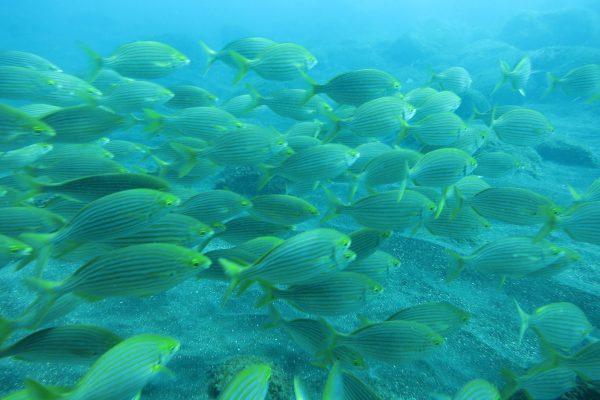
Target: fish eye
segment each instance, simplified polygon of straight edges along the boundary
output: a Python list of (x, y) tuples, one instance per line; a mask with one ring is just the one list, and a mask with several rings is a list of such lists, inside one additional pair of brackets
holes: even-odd
[(15, 254), (19, 252), (19, 247), (14, 245), (13, 245), (9, 247), (9, 251), (11, 254)]
[(250, 201), (245, 199), (240, 201), (241, 206), (246, 207), (251, 205)]
[(39, 134), (43, 132), (43, 128), (39, 126), (34, 126), (33, 129), (34, 134)]
[(193, 259), (192, 261), (192, 265), (195, 267), (198, 267), (202, 265), (202, 264), (201, 260), (197, 259)]

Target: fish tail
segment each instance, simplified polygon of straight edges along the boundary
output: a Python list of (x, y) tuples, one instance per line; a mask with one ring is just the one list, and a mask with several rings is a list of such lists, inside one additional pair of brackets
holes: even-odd
[(548, 221), (544, 224), (540, 230), (533, 239), (533, 242), (536, 243), (540, 241), (550, 234), (556, 227), (558, 219), (556, 215), (553, 210), (545, 207), (541, 210), (548, 216)]
[(0, 316), (0, 346), (12, 333), (14, 331), (12, 321), (2, 316)]
[(230, 50), (229, 53), (231, 57), (234, 61), (238, 67), (238, 71), (233, 81), (234, 85), (238, 83), (247, 73), (250, 65), (250, 60), (244, 57), (236, 51)]
[(36, 260), (36, 276), (40, 277), (44, 269), (54, 250), (54, 247), (51, 242), (56, 235), (55, 233), (46, 234), (36, 233), (24, 233), (19, 235), (19, 239), (32, 247), (32, 253), (17, 264), (14, 270), (20, 270), (29, 265), (32, 261)]
[(462, 210), (464, 206), (465, 202), (465, 201), (464, 197), (460, 191), (457, 187), (458, 186), (453, 186), (453, 191), (455, 202), (455, 206), (451, 212), (450, 217), (450, 221), (454, 220)]
[(37, 400), (52, 400), (59, 399), (66, 396), (66, 394), (57, 393), (40, 383), (30, 378), (26, 378), (25, 382), (25, 386), (27, 393), (32, 399)]
[(151, 109), (143, 109), (145, 115), (147, 124), (144, 128), (144, 131), (154, 135), (158, 131), (162, 130), (164, 126), (164, 117), (157, 112)]
[(206, 55), (207, 59), (207, 61), (205, 69), (203, 73), (203, 76), (205, 76), (212, 65), (216, 60), (216, 59), (218, 52), (210, 48), (205, 42), (201, 41), (199, 41), (199, 43)]
[(93, 81), (96, 77), (102, 68), (104, 64), (103, 58), (91, 48), (83, 43), (80, 42), (79, 45), (91, 60), (93, 63), (92, 70), (88, 78), (88, 81)]
[(502, 77), (496, 84), (492, 92), (491, 91), (491, 95), (494, 95), (501, 87), (505, 85), (508, 79), (508, 77), (511, 71), (510, 72), (510, 67), (506, 61), (502, 60), (500, 62), (500, 67), (502, 75)]
[(581, 197), (581, 195), (573, 186), (569, 185), (567, 185), (569, 192), (575, 201), (580, 201)]
[(344, 205), (338, 197), (327, 187), (323, 185), (323, 190), (328, 201), (329, 208), (320, 222), (322, 224), (336, 217), (341, 209)]
[(301, 70), (299, 70), (301, 77), (306, 81), (309, 86), (310, 87), (306, 90), (306, 94), (304, 98), (303, 103), (305, 103), (311, 99), (315, 94), (319, 93), (319, 88), (323, 87), (319, 85), (318, 85), (316, 81), (309, 76), (305, 71)]
[(24, 186), (28, 187), (31, 190), (18, 199), (17, 202), (22, 202), (27, 200), (39, 194), (44, 192), (44, 190), (48, 185), (43, 182), (38, 181), (33, 177), (25, 173), (21, 172), (14, 175), (18, 182)]
[(273, 172), (274, 168), (264, 165), (259, 165), (258, 168), (259, 169), (261, 174), (258, 185), (258, 189), (259, 191), (263, 189), (269, 182), (272, 178), (273, 176)]
[(553, 92), (560, 82), (560, 80), (557, 76), (550, 72), (547, 72), (546, 77), (547, 77), (548, 87), (544, 93), (542, 94), (541, 98), (544, 98), (552, 92)]
[(518, 386), (517, 377), (514, 372), (507, 368), (502, 368), (501, 373), (502, 376), (506, 382), (506, 385), (502, 391), (501, 398), (504, 399), (508, 399), (512, 397), (518, 390)]
[(262, 104), (263, 98), (256, 88), (250, 84), (249, 83), (245, 85), (248, 92), (252, 99), (252, 104), (251, 104), (243, 110), (245, 111), (243, 112), (248, 112), (252, 110)]
[(283, 319), (280, 313), (274, 305), (270, 304), (269, 307), (268, 321), (263, 325), (262, 324), (262, 329), (267, 329), (276, 327), (283, 323)]
[(178, 171), (178, 177), (181, 178), (186, 176), (196, 165), (200, 156), (205, 152), (201, 149), (195, 149), (176, 142), (172, 142), (168, 144), (182, 157), (184, 161), (181, 167)]
[(230, 279), (230, 284), (223, 299), (223, 306), (241, 282), (241, 275), (244, 269), (241, 265), (229, 260), (223, 258), (219, 258), (219, 262), (223, 268), (226, 274)]
[(258, 299), (255, 307), (257, 308), (261, 308), (268, 304), (269, 304), (275, 300), (275, 297), (273, 293), (273, 288), (271, 285), (260, 282), (262, 283), (260, 285), (263, 290), (263, 295)]
[(455, 263), (455, 268), (451, 270), (449, 274), (447, 275), (446, 280), (448, 283), (454, 280), (461, 274), (465, 267), (465, 258), (459, 254), (449, 249), (445, 249), (446, 254), (452, 258)]
[(520, 325), (519, 340), (519, 344), (521, 344), (524, 335), (529, 326), (529, 315), (521, 308), (516, 299), (514, 299), (514, 302), (518, 312), (520, 319), (521, 324)]
[(437, 220), (441, 214), (445, 206), (447, 197), (448, 189), (449, 188), (444, 188), (442, 192), (440, 201), (436, 208), (436, 212), (434, 216), (434, 220)]

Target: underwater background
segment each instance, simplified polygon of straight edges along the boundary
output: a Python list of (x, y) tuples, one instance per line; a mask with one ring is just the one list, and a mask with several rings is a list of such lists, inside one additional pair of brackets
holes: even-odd
[[(308, 89), (315, 82), (323, 84), (341, 73), (365, 68), (383, 70), (399, 80), (402, 95), (427, 86), (443, 92), (444, 80), (436, 75), (452, 67), (464, 67), (471, 79), (455, 112), (467, 126), (487, 126), (486, 139), (470, 152), (476, 160), (482, 149), (514, 157), (511, 165), (497, 174), (481, 175), (490, 187), (519, 187), (546, 197), (569, 217), (582, 200), (597, 208), (574, 222), (588, 234), (568, 233), (553, 216), (543, 223), (508, 223), (491, 217), (473, 232), (436, 234), (421, 221), (392, 233), (378, 247), (401, 262), (378, 279), (384, 292), (369, 298), (361, 307), (341, 315), (323, 315), (339, 332), (352, 333), (366, 320), (383, 321), (401, 309), (423, 303), (447, 302), (469, 313), (468, 322), (446, 335), (442, 346), (406, 362), (387, 362), (365, 356), (367, 366), (351, 371), (383, 399), (427, 399), (436, 394), (454, 395), (468, 380), (485, 379), (502, 391), (508, 384), (504, 368), (521, 377), (551, 358), (532, 329), (519, 340), (521, 321), (514, 300), (528, 313), (550, 303), (569, 302), (581, 309), (593, 328), (600, 324), (600, 242), (598, 181), (600, 177), (600, 101), (600, 82), (562, 82), (547, 93), (549, 83), (584, 65), (600, 64), (600, 2), (593, 0), (570, 1), (534, 0), (493, 2), (463, 1), (237, 1), (119, 1), (23, 0), (4, 5), (0, 18), (0, 51), (18, 50), (39, 55), (73, 75), (88, 80), (95, 66), (89, 50), (107, 58), (122, 44), (139, 41), (164, 42), (189, 57), (189, 64), (151, 81), (162, 86), (195, 85), (215, 95), (214, 107), (223, 107), (229, 99), (255, 91), (264, 97), (286, 88)], [(103, 327), (125, 338), (149, 332), (178, 339), (182, 347), (167, 364), (174, 377), (156, 376), (143, 388), (141, 399), (215, 399), (235, 374), (249, 364), (266, 363), (272, 367), (268, 399), (294, 399), (293, 377), (302, 380), (311, 399), (321, 398), (331, 364), (323, 368), (312, 365), (315, 355), (306, 351), (280, 327), (264, 327), (273, 320), (268, 307), (255, 307), (264, 292), (258, 284), (224, 302), (230, 281), (224, 273), (221, 278), (189, 279), (170, 289), (150, 296), (119, 296), (83, 302), (73, 310), (35, 329), (71, 324), (89, 324)], [(290, 193), (315, 205), (321, 215), (272, 232), (247, 233), (244, 239), (275, 234), (284, 239), (321, 226), (347, 234), (365, 227), (334, 202), (352, 203), (347, 194), (354, 181), (343, 174), (322, 181), (292, 182), (277, 173), (277, 160), (269, 164), (276, 176), (259, 190), (265, 167), (218, 161), (204, 169), (162, 171), (152, 158), (129, 150), (114, 159), (127, 171), (163, 177), (183, 203), (198, 192), (223, 188), (250, 199), (265, 193)], [(544, 239), (577, 255), (555, 273), (511, 278), (499, 285), (501, 274), (477, 271), (477, 265), (467, 265), (461, 275), (447, 282), (456, 262), (449, 253), (470, 255), (483, 245), (507, 237), (535, 237), (543, 227), (552, 227)], [(318, 62), (291, 80), (264, 79), (251, 68), (236, 84), (237, 67), (216, 60), (207, 70), (207, 54), (200, 42), (217, 51), (236, 39), (259, 37), (302, 45)], [(0, 360), (0, 398), (22, 389), (27, 376), (49, 386), (73, 387), (93, 364), (18, 360), (5, 354)], [(106, 131), (109, 140), (125, 140), (149, 146), (151, 154), (175, 166), (183, 155), (168, 147), (175, 137), (161, 131), (148, 135), (154, 113), (174, 116), (178, 110), (160, 103), (116, 113), (134, 117), (134, 123)], [(319, 94), (333, 111), (314, 106), (307, 121), (321, 121), (317, 139), (355, 148), (374, 141), (427, 153), (432, 147), (412, 136), (396, 143), (394, 132), (381, 136), (331, 134), (353, 116), (326, 94)], [(554, 131), (540, 143), (522, 145), (499, 140), (492, 126), (499, 107), (509, 105), (536, 110), (549, 120)], [(24, 282), (35, 273), (33, 265), (16, 271), (13, 265), (0, 266), (0, 317), (17, 320), (39, 294)], [(34, 186), (14, 178), (25, 174), (41, 181), (56, 183), (91, 174), (70, 170), (53, 178), (40, 157), (16, 168), (2, 167), (0, 186), (26, 193)], [(301, 119), (280, 115), (263, 102), (231, 113), (241, 122), (286, 132)], [(58, 282), (104, 250), (91, 250), (50, 257), (42, 278)], [(573, 384), (553, 397), (538, 398), (600, 399), (600, 376), (588, 377), (574, 369)], [(522, 89), (502, 80), (501, 60), (512, 68), (526, 56), (531, 62), (531, 72)], [(321, 317), (316, 313), (303, 313), (281, 298), (273, 303), (286, 319)], [(233, 247), (245, 240), (218, 238), (195, 248), (201, 253)], [(43, 201), (8, 199), (10, 191), (0, 191), (0, 207), (42, 206)], [(0, 102), (15, 107), (44, 102), (6, 96)], [(584, 339), (565, 356), (595, 342), (599, 332), (591, 328)], [(5, 348), (34, 330), (15, 331), (0, 347)], [(439, 206), (440, 196), (457, 196), (455, 191), (437, 187), (433, 202)], [(354, 201), (374, 191), (359, 184)], [(378, 187), (375, 192), (399, 189), (400, 181)], [(499, 212), (512, 214), (518, 202)], [(15, 149), (1, 144), (0, 163), (3, 152)], [(589, 362), (599, 368), (597, 354)], [(456, 207), (457, 197), (445, 207)], [(420, 184), (402, 181), (409, 188)], [(475, 169), (464, 174), (480, 176)], [(79, 104), (69, 101), (59, 107)]]

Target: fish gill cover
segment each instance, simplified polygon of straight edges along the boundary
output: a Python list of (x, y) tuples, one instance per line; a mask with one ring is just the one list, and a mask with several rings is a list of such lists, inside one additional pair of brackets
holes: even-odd
[(539, 0), (503, 2), (289, 1), (45, 1), (25, 0), (3, 7), (0, 23), (0, 397), (4, 399), (441, 399), (598, 399), (600, 382), (600, 264), (600, 8), (596, 1), (559, 2)]

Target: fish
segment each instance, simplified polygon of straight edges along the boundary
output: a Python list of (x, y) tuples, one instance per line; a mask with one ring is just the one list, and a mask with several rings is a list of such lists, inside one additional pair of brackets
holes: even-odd
[(507, 112), (496, 118), (492, 117), (491, 127), (501, 141), (516, 146), (536, 146), (546, 141), (553, 133), (555, 129), (551, 122), (541, 113), (535, 110), (526, 108), (517, 108)]
[(0, 51), (0, 66), (11, 66), (27, 68), (38, 71), (54, 71), (61, 72), (61, 69), (53, 63), (38, 55), (28, 52), (14, 50)]
[(525, 312), (515, 300), (515, 303), (521, 322), (519, 337), (520, 343), (527, 329), (531, 328), (547, 343), (560, 350), (569, 350), (579, 345), (594, 329), (584, 312), (574, 304), (566, 302), (554, 303), (548, 304), (538, 308), (530, 315)]
[[(53, 149), (53, 145), (48, 143), (39, 142), (20, 148), (4, 152), (0, 151), (0, 170), (7, 171), (14, 171), (22, 168), (28, 166)], [(0, 172), (0, 176), (5, 173)]]
[(439, 334), (444, 336), (453, 332), (460, 328), (469, 321), (470, 317), (469, 313), (462, 309), (448, 302), (434, 302), (430, 303), (424, 303), (409, 307), (396, 312), (386, 319), (388, 321), (398, 320), (418, 322), (427, 326)]
[(558, 87), (568, 96), (573, 97), (588, 97), (593, 96), (590, 100), (594, 99), (600, 91), (600, 64), (588, 64), (572, 69), (560, 78), (550, 72), (546, 73), (549, 85), (543, 96), (547, 96)]
[(308, 121), (316, 118), (323, 114), (331, 113), (331, 107), (324, 99), (319, 96), (314, 96), (307, 100), (307, 91), (303, 89), (282, 89), (271, 93), (267, 96), (261, 95), (256, 89), (249, 85), (247, 85), (252, 100), (251, 107), (254, 108), (262, 105), (266, 106), (272, 111), (278, 115), (300, 121)]
[(529, 372), (524, 375), (517, 376), (511, 371), (507, 369), (502, 369), (502, 374), (507, 382), (507, 386), (503, 391), (504, 398), (508, 398), (521, 389), (532, 398), (542, 400), (551, 400), (559, 398), (564, 394), (577, 386), (576, 374), (573, 370), (563, 367), (558, 367), (539, 371)]
[(109, 57), (103, 58), (86, 46), (81, 46), (87, 55), (91, 58), (94, 63), (94, 69), (90, 76), (94, 77), (102, 67), (109, 68), (114, 70), (120, 74), (129, 78), (140, 79), (153, 79), (166, 76), (190, 63), (190, 59), (185, 55), (176, 49), (164, 43), (153, 41), (136, 41), (123, 44), (116, 48)]
[(240, 81), (246, 74), (248, 70), (253, 70), (262, 78), (267, 80), (282, 81), (289, 81), (300, 77), (308, 70), (314, 67), (317, 63), (317, 58), (304, 47), (295, 43), (277, 43), (266, 47), (253, 59), (249, 59), (234, 50), (229, 50), (230, 57), (235, 61), (238, 69), (237, 75), (234, 79), (234, 84)]
[(382, 97), (395, 94), (400, 90), (401, 86), (399, 80), (389, 73), (385, 71), (377, 69), (359, 69), (340, 74), (332, 78), (324, 84), (318, 84), (310, 78), (308, 82), (311, 86), (305, 98), (310, 98), (315, 94), (324, 93), (339, 104), (345, 104), (355, 106), (359, 106), (369, 101)]
[(1, 269), (22, 258), (30, 255), (32, 251), (32, 247), (25, 243), (14, 238), (1, 234), (0, 235), (0, 269)]
[(401, 136), (412, 135), (416, 140), (422, 144), (430, 146), (450, 146), (458, 140), (466, 128), (466, 125), (459, 116), (451, 112), (439, 113), (431, 114), (412, 125), (408, 123), (405, 125), (404, 132), (400, 134)]
[(474, 174), (489, 178), (500, 178), (510, 174), (510, 173), (515, 171), (520, 165), (520, 161), (512, 154), (500, 151), (487, 152), (482, 152), (475, 155), (475, 159), (477, 160), (477, 167), (473, 172)]
[(348, 251), (351, 242), (348, 236), (334, 229), (318, 228), (305, 231), (289, 238), (254, 263), (248, 266), (242, 266), (224, 258), (219, 260), (224, 267), (227, 274), (232, 279), (226, 298), (240, 285), (240, 294), (257, 280), (275, 285), (279, 284), (286, 285), (293, 285), (308, 281), (323, 273), (341, 269), (348, 263), (354, 259), (354, 253)]
[(532, 72), (531, 67), (531, 61), (529, 56), (525, 55), (511, 68), (507, 62), (503, 60), (500, 61), (500, 67), (502, 75), (501, 80), (497, 83), (492, 92), (492, 95), (498, 91), (503, 86), (507, 83), (510, 83), (512, 88), (522, 96), (526, 95), (524, 89), (528, 82)]
[(338, 123), (339, 128), (349, 129), (355, 135), (362, 137), (380, 138), (389, 135), (395, 135), (401, 133), (406, 125), (406, 121), (411, 120), (415, 112), (414, 107), (403, 99), (396, 96), (384, 96), (364, 103), (358, 107), (351, 118), (346, 119), (342, 119), (334, 115), (329, 114), (332, 119)]
[(585, 202), (574, 205), (566, 210), (561, 214), (549, 212), (547, 214), (549, 220), (536, 236), (536, 241), (548, 235), (554, 229), (559, 227), (573, 240), (594, 244), (600, 244), (600, 201), (593, 201), (591, 202)]
[[(257, 307), (261, 307), (268, 303), (279, 299), (284, 300), (295, 308), (305, 313), (323, 316), (329, 316), (342, 315), (357, 312), (367, 304), (369, 300), (383, 292), (383, 286), (366, 276), (355, 272), (347, 272), (343, 271), (325, 274), (311, 279), (307, 282), (290, 286), (285, 289), (280, 289), (267, 285), (263, 285), (264, 294), (257, 303)], [(347, 261), (352, 262), (353, 258)]]
[(464, 384), (458, 392), (453, 397), (436, 394), (432, 396), (432, 399), (437, 400), (501, 400), (502, 398), (500, 393), (496, 387), (485, 379), (473, 379)]
[(267, 364), (253, 364), (246, 367), (235, 375), (231, 382), (229, 382), (225, 388), (220, 394), (218, 400), (264, 400), (267, 395), (271, 374), (271, 366)]
[(31, 379), (26, 380), (25, 385), (28, 391), (33, 394), (34, 398), (81, 398), (102, 400), (131, 399), (140, 395), (142, 389), (152, 378), (161, 373), (166, 374), (173, 374), (165, 366), (181, 347), (179, 341), (169, 337), (152, 334), (141, 334), (125, 339), (100, 356), (76, 385), (61, 394)]
[(180, 85), (176, 86), (171, 86), (167, 88), (174, 95), (170, 100), (165, 103), (165, 106), (176, 109), (183, 109), (193, 107), (197, 107), (214, 106), (217, 99), (216, 95), (201, 87), (190, 85)]
[(39, 330), (21, 339), (10, 346), (0, 349), (0, 358), (9, 357), (30, 362), (73, 363), (86, 363), (92, 361), (123, 340), (123, 338), (104, 328), (92, 325), (64, 325)]
[(110, 92), (106, 95), (102, 97), (99, 103), (119, 113), (137, 112), (141, 112), (145, 109), (163, 104), (169, 101), (175, 95), (171, 91), (164, 87), (152, 82), (146, 81), (134, 80), (119, 84)]
[(262, 37), (247, 37), (243, 38), (237, 39), (226, 44), (221, 50), (217, 51), (212, 49), (202, 41), (199, 42), (206, 55), (207, 61), (206, 69), (204, 73), (205, 75), (214, 62), (219, 61), (223, 62), (231, 67), (236, 68), (237, 64), (231, 55), (230, 51), (234, 51), (248, 59), (254, 59), (268, 47), (269, 47), (277, 43), (270, 39)]
[(591, 202), (600, 201), (600, 178), (597, 178), (590, 184), (584, 193), (580, 193), (576, 191), (573, 187), (569, 186), (569, 190), (575, 201), (580, 203), (587, 202)]
[(177, 208), (177, 212), (194, 218), (207, 224), (222, 223), (252, 208), (252, 202), (239, 194), (232, 191), (219, 189), (215, 189), (198, 193), (189, 198), (185, 201)]
[(16, 108), (4, 104), (0, 104), (0, 150), (5, 151), (14, 150), (23, 146), (46, 140), (56, 135), (56, 132), (47, 124), (30, 116), (26, 113)]
[(563, 367), (575, 371), (579, 377), (586, 381), (594, 382), (600, 380), (600, 341), (596, 341), (586, 345), (571, 355), (564, 355), (547, 346), (542, 341), (542, 346), (549, 359), (545, 366), (553, 367)]
[(96, 88), (86, 81), (76, 76), (56, 71), (45, 71), (41, 73), (46, 81), (52, 84), (46, 85), (45, 90), (40, 91), (36, 99), (42, 102), (47, 103), (52, 105), (65, 106), (77, 105), (83, 103), (95, 103), (100, 99), (103, 94), (100, 90)]
[(53, 79), (42, 72), (23, 67), (15, 66), (0, 66), (0, 98), (15, 100), (24, 100), (38, 102), (44, 102), (51, 93), (58, 90), (58, 83)]
[(557, 246), (547, 241), (534, 242), (532, 238), (515, 236), (498, 239), (487, 243), (481, 246), (470, 255), (463, 256), (447, 248), (446, 252), (456, 264), (455, 268), (448, 274), (447, 281), (451, 281), (460, 275), (464, 268), (468, 267), (485, 274), (499, 275), (502, 283), (508, 277), (515, 279), (547, 273), (555, 273), (566, 267), (570, 262), (575, 261), (578, 257), (574, 252)]
[(13, 207), (0, 207), (0, 234), (15, 237), (25, 232), (29, 232), (50, 233), (59, 230), (65, 223), (65, 219), (58, 215), (42, 208), (27, 206), (17, 206)]
[(430, 115), (440, 113), (453, 112), (457, 110), (461, 103), (461, 98), (452, 91), (445, 90), (438, 92), (425, 91), (419, 93), (420, 98), (418, 104), (410, 103), (410, 99), (415, 97), (416, 94), (410, 97), (407, 93), (405, 100), (414, 106), (416, 110), (415, 111), (412, 120), (414, 121), (418, 121)]
[(296, 230), (295, 225), (282, 225), (258, 219), (251, 216), (242, 216), (227, 220), (222, 226), (223, 228), (215, 233), (214, 237), (225, 241), (233, 245), (237, 245), (260, 236), (270, 236), (287, 237)]
[(400, 260), (394, 256), (386, 252), (377, 249), (375, 252), (368, 256), (361, 259), (357, 259), (351, 262), (344, 270), (344, 272), (352, 272), (362, 274), (379, 283), (385, 282), (390, 269), (399, 267), (401, 264)]
[(368, 257), (378, 250), (379, 247), (390, 238), (392, 234), (392, 230), (382, 230), (367, 228), (361, 228), (361, 229), (354, 231), (349, 234), (351, 241), (350, 249), (356, 253), (356, 261), (363, 259)]
[(471, 88), (472, 81), (470, 73), (464, 67), (450, 67), (438, 73), (432, 73), (431, 81), (436, 83), (444, 90), (453, 92), (460, 96), (467, 92)]
[(313, 205), (302, 198), (290, 195), (276, 194), (258, 195), (251, 199), (252, 206), (249, 210), (250, 215), (256, 218), (282, 225), (292, 225), (306, 221), (312, 218), (319, 216), (319, 210)]

